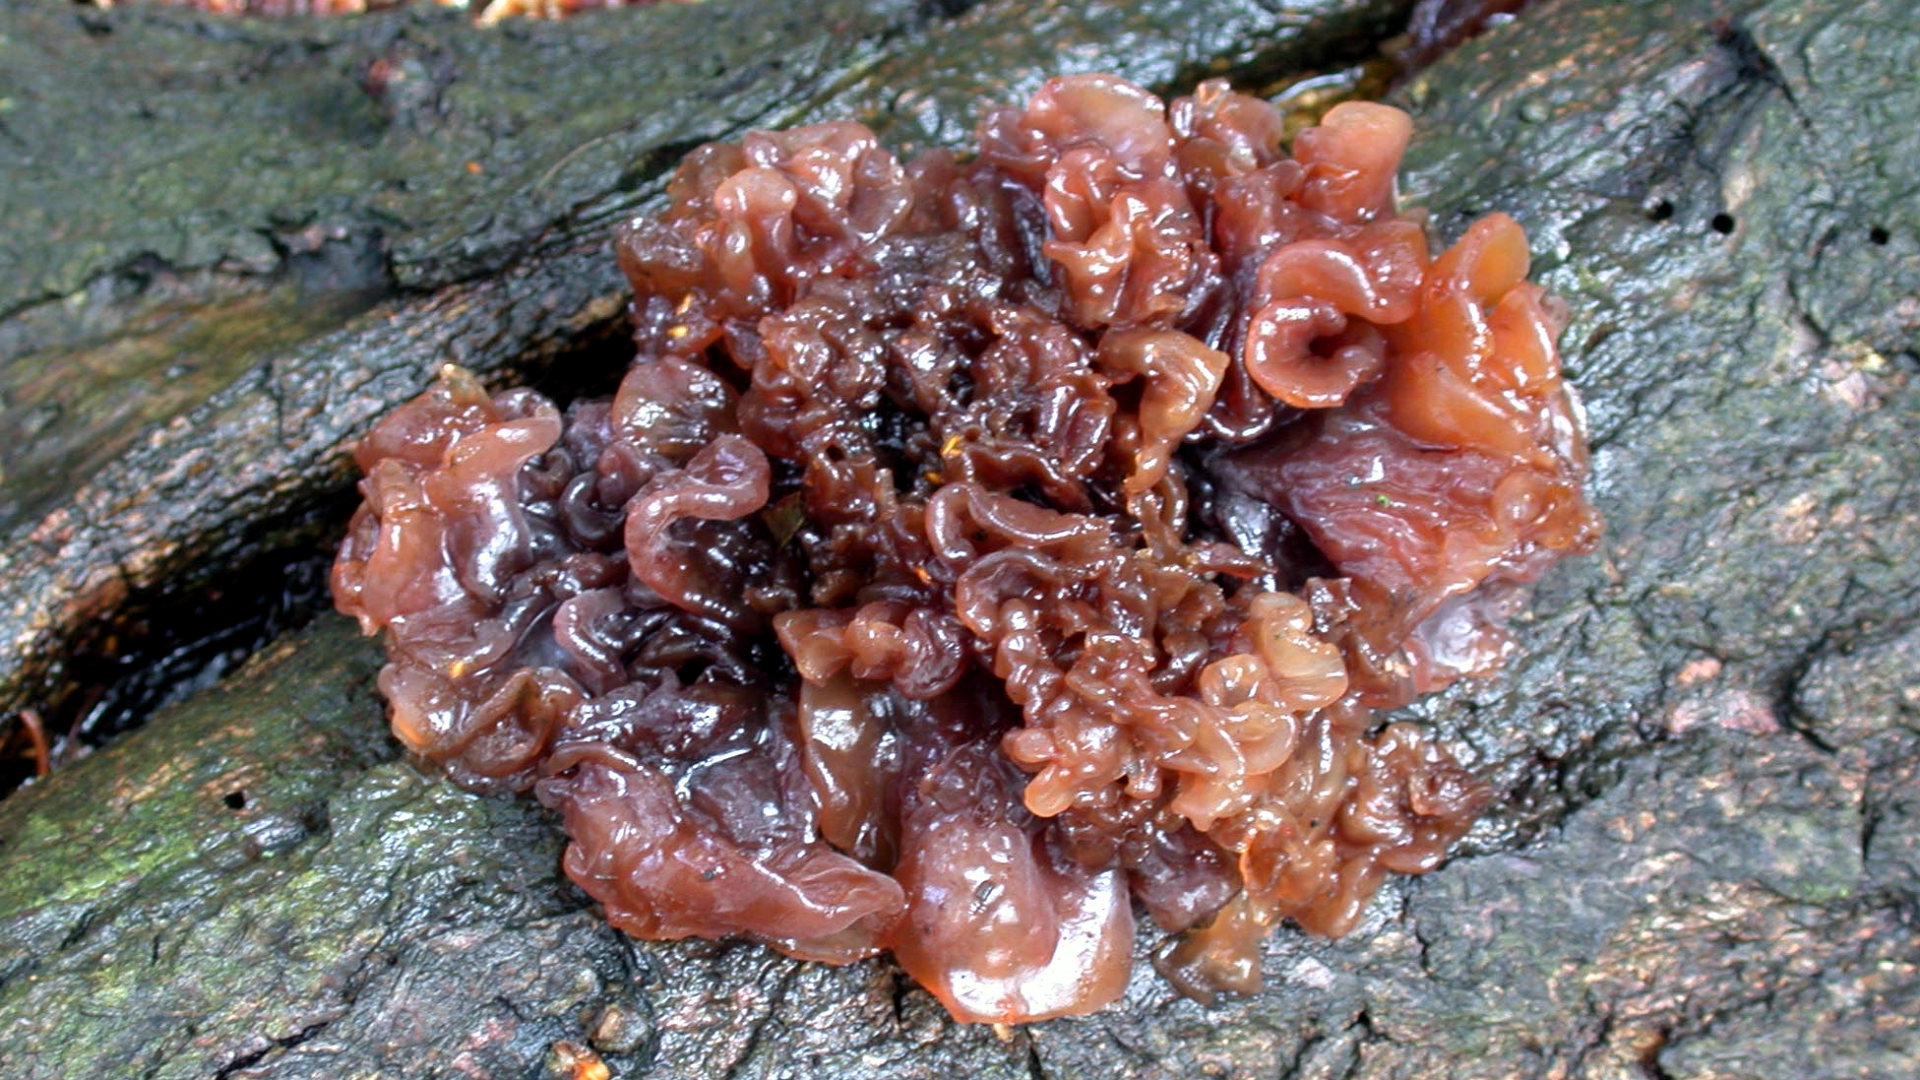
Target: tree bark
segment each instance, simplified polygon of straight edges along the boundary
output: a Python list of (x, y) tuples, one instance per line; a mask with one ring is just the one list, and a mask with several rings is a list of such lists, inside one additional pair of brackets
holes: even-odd
[[(885, 960), (831, 969), (740, 944), (632, 942), (603, 925), (557, 871), (558, 830), (531, 804), (467, 795), (396, 760), (371, 683), (379, 649), (332, 615), (277, 642), (228, 679), (0, 805), (0, 1060), (22, 1077), (568, 1076), (572, 1046), (596, 1052), (618, 1077), (1423, 1077), (1910, 1078), (1920, 1057), (1920, 574), (1920, 442), (1912, 434), (1920, 399), (1920, 213), (1911, 163), (1920, 157), (1920, 27), (1896, 0), (1546, 1), (1443, 60), (1398, 91), (1418, 130), (1402, 187), (1448, 241), (1476, 214), (1506, 209), (1530, 230), (1537, 277), (1571, 307), (1563, 351), (1592, 419), (1595, 496), (1610, 524), (1600, 552), (1556, 569), (1539, 590), (1507, 672), (1419, 707), (1421, 717), (1500, 791), (1495, 806), (1442, 870), (1385, 888), (1359, 931), (1334, 943), (1280, 930), (1265, 951), (1267, 992), (1207, 1008), (1179, 998), (1142, 962), (1124, 1003), (1100, 1014), (1006, 1031), (958, 1026)], [(1162, 34), (1008, 1), (952, 17), (929, 8), (859, 9), (872, 36), (807, 66), (806, 18), (778, 54), (792, 60), (727, 117), (605, 120), (598, 135), (457, 205), (422, 195), (419, 230), (382, 233), (393, 294), (331, 332), (275, 353), (159, 431), (208, 462), (206, 478), (160, 489), (139, 448), (112, 460), (74, 502), (71, 546), (5, 569), (12, 631), (55, 634), (75, 601), (38, 592), (121, 573), (120, 551), (156, 583), (236, 557), (267, 522), (313, 512), (345, 487), (341, 447), (448, 357), (517, 377), (615, 321), (620, 290), (598, 235), (645, 200), (685, 139), (836, 113), (886, 118), (891, 139), (957, 140), (978, 94), (1012, 98), (1054, 68), (1115, 65), (1160, 87), (1188, 81), (1222, 56), (1271, 72), (1303, 63), (1323, 24), (1221, 4), (1150, 5)], [(463, 45), (468, 29), (408, 14), (350, 29), (197, 29), (208, 41), (396, 38), (608, 65), (647, 36), (616, 17)], [(210, 23), (113, 12), (117, 37)], [(569, 205), (538, 228), (514, 224), (534, 192)], [(111, 547), (114, 498), (140, 501), (125, 549)], [(1362, 26), (1378, 14), (1328, 4), (1332, 25)], [(636, 134), (621, 123), (676, 125), (673, 135)]]

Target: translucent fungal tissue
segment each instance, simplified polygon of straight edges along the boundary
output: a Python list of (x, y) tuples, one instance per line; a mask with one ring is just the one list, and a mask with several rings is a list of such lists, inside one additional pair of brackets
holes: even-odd
[(359, 448), (365, 498), (333, 572), (337, 605), (388, 640), (381, 686), (406, 747), (468, 787), (533, 793), (564, 820), (567, 872), (623, 930), (648, 938), (743, 936), (805, 959), (841, 963), (888, 952), (960, 1020), (1010, 1022), (1091, 1011), (1117, 998), (1129, 976), (1137, 909), (1171, 934), (1156, 964), (1195, 997), (1259, 987), (1259, 943), (1279, 921), (1332, 936), (1352, 929), (1385, 876), (1431, 871), (1488, 800), (1488, 789), (1416, 726), (1375, 715), (1461, 677), (1491, 673), (1511, 648), (1500, 626), (1527, 581), (1595, 540), (1578, 411), (1558, 372), (1553, 311), (1527, 277), (1526, 238), (1508, 217), (1486, 217), (1435, 257), (1421, 224), (1395, 212), (1395, 175), (1411, 122), (1392, 107), (1342, 104), (1283, 150), (1278, 112), (1217, 82), (1168, 104), (1111, 75), (1054, 79), (1025, 106), (988, 113), (971, 161), (937, 150), (903, 163), (855, 122), (759, 133), (692, 152), (670, 183), (671, 208), (620, 232), (638, 355), (615, 396), (560, 408), (527, 389), (490, 394), (457, 371), (380, 423)]

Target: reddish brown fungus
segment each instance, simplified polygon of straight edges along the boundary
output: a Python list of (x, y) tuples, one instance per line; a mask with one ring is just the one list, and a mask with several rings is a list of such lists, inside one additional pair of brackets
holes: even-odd
[(691, 154), (670, 184), (671, 209), (620, 234), (639, 355), (615, 397), (559, 409), (527, 389), (489, 395), (458, 371), (380, 423), (359, 449), (366, 498), (334, 569), (339, 608), (389, 635), (382, 684), (401, 741), (467, 786), (532, 791), (565, 819), (568, 872), (622, 928), (642, 937), (744, 936), (804, 958), (843, 962), (889, 950), (961, 1020), (1007, 1022), (1089, 1011), (1116, 998), (1128, 978), (1136, 900), (1173, 938), (1159, 965), (1190, 994), (1257, 988), (1259, 942), (1278, 920), (1331, 936), (1352, 929), (1386, 874), (1432, 870), (1489, 797), (1486, 788), (1412, 724), (1381, 724), (1372, 711), (1494, 667), (1509, 647), (1499, 625), (1522, 584), (1594, 540), (1578, 413), (1558, 374), (1551, 309), (1528, 283), (1526, 241), (1510, 218), (1486, 218), (1435, 259), (1418, 224), (1395, 215), (1393, 183), (1409, 120), (1384, 105), (1343, 104), (1284, 153), (1276, 110), (1214, 82), (1169, 106), (1112, 76), (1055, 79), (1025, 108), (992, 111), (971, 164), (939, 151), (900, 163), (860, 124), (832, 123), (707, 146)]
[(50, 773), (52, 766), (52, 757), (45, 724), (36, 710), (30, 708), (21, 710), (18, 714), (18, 729), (23, 735), (26, 745), (22, 755), (28, 759), (32, 767), (32, 775), (37, 778), (44, 777)]
[(1503, 18), (1509, 18), (1530, 5), (1533, 0), (1419, 0), (1410, 16), (1406, 34), (1393, 50), (1404, 67), (1410, 70), (1424, 68), (1451, 50), (1476, 36)]

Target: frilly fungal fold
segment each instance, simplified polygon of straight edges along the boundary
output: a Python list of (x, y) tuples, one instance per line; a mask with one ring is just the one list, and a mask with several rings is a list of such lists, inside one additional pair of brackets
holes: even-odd
[(960, 1020), (1014, 1022), (1096, 1010), (1121, 994), (1133, 954), (1135, 904), (1171, 935), (1156, 963), (1191, 995), (1258, 988), (1260, 941), (1282, 919), (1325, 936), (1349, 931), (1386, 875), (1431, 871), (1490, 797), (1487, 788), (1414, 725), (1374, 715), (1463, 676), (1490, 673), (1511, 648), (1500, 626), (1524, 583), (1595, 540), (1578, 411), (1558, 372), (1554, 311), (1527, 278), (1526, 239), (1512, 219), (1493, 214), (1435, 258), (1420, 223), (1396, 214), (1394, 176), (1412, 127), (1405, 113), (1377, 104), (1342, 104), (1283, 151), (1277, 110), (1214, 81), (1169, 105), (1111, 75), (1054, 79), (1026, 106), (989, 112), (971, 162), (937, 150), (902, 163), (859, 123), (829, 123), (701, 147), (675, 173), (667, 212), (626, 226), (616, 247), (633, 292), (636, 359), (614, 397), (560, 408), (528, 389), (489, 394), (458, 370), (381, 422), (358, 450), (365, 497), (333, 572), (338, 607), (386, 636), (392, 729), (410, 750), (475, 789), (531, 791), (564, 819), (567, 873), (627, 932), (651, 938), (739, 936), (834, 964), (888, 952)]

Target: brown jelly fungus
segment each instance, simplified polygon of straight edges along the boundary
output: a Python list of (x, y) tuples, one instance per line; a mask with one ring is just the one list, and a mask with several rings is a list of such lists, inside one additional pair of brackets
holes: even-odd
[(828, 123), (698, 148), (672, 178), (670, 208), (619, 232), (638, 355), (614, 397), (559, 407), (526, 388), (490, 394), (457, 369), (381, 422), (358, 448), (365, 497), (333, 572), (337, 606), (386, 638), (389, 662), (378, 680), (405, 746), (470, 788), (532, 792), (564, 819), (567, 872), (623, 930), (643, 938), (740, 937), (831, 964), (888, 952), (960, 1020), (1010, 1022), (1087, 1012), (1115, 1000), (1128, 981), (1137, 908), (1171, 934), (1156, 964), (1193, 996), (1258, 988), (1260, 942), (1283, 919), (1317, 935), (1345, 934), (1387, 875), (1431, 871), (1488, 800), (1488, 789), (1416, 726), (1374, 713), (1501, 663), (1519, 587), (1595, 540), (1579, 412), (1558, 371), (1555, 310), (1527, 280), (1528, 244), (1513, 219), (1489, 215), (1436, 256), (1420, 223), (1395, 211), (1395, 173), (1411, 129), (1406, 114), (1379, 104), (1341, 104), (1283, 151), (1281, 115), (1213, 81), (1169, 105), (1118, 78), (1093, 74), (1052, 80), (1025, 106), (987, 114), (971, 161), (935, 150), (903, 163), (856, 122)]

